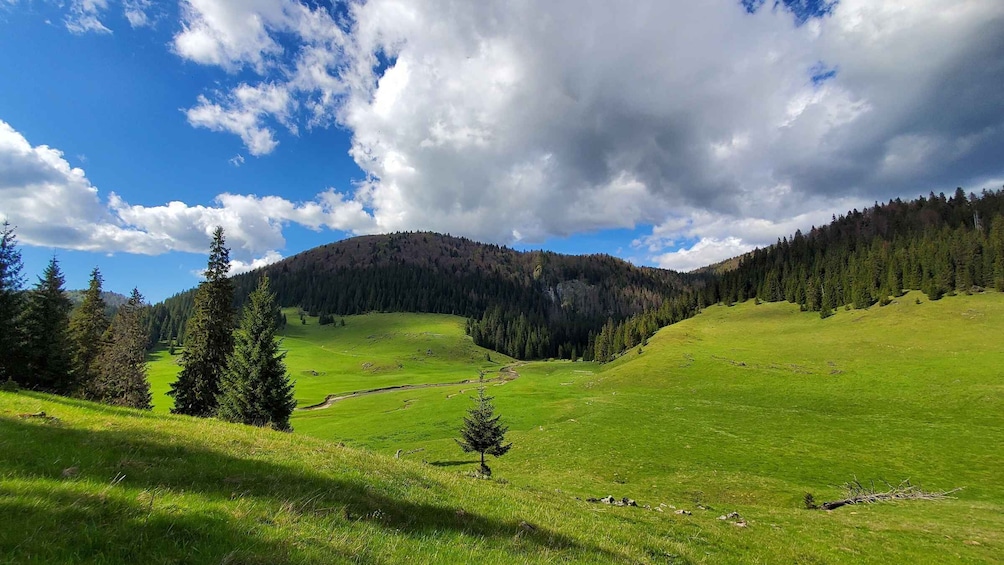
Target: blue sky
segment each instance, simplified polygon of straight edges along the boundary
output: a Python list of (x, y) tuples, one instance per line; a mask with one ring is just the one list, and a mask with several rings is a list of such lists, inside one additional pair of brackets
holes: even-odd
[(237, 269), (245, 269), (355, 234), (428, 229), (516, 246), (572, 253), (606, 252), (643, 264), (686, 270), (726, 258), (877, 200), (943, 191), (1000, 188), (1004, 174), (1004, 106), (998, 88), (1004, 81), (1004, 5), (994, 0), (703, 2), (638, 1), (625, 8), (572, 1), (522, 4), (488, 1), (459, 6), (445, 1), (320, 3), (294, 0), (68, 0), (0, 0), (0, 215), (15, 223), (30, 281), (54, 253), (61, 262), (71, 288), (83, 287), (92, 267), (101, 267), (108, 289), (125, 293), (135, 285), (154, 302), (196, 284), (213, 226), (225, 226)]

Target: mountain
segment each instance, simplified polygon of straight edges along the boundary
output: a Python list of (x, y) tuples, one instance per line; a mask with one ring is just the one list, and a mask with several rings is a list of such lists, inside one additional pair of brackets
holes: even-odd
[[(967, 194), (960, 188), (950, 197), (932, 194), (907, 202), (897, 199), (861, 211), (852, 210), (825, 225), (779, 239), (775, 244), (687, 274), (633, 265), (608, 255), (569, 256), (543, 251), (524, 252), (435, 233), (404, 233), (353, 238), (313, 249), (255, 272), (235, 277), (238, 305), (253, 288), (259, 276), (268, 274), (283, 306), (300, 306), (310, 315), (394, 311), (446, 313), (469, 317), (468, 332), (477, 344), (522, 359), (557, 357), (606, 361), (646, 341), (658, 328), (688, 318), (709, 304), (731, 304), (753, 298), (766, 302), (789, 301), (825, 317), (839, 306), (866, 308), (877, 302), (881, 305), (909, 290), (921, 290), (934, 300), (947, 293), (979, 291), (984, 288), (1004, 289), (1004, 190)], [(151, 319), (151, 334), (162, 339), (182, 335), (194, 293), (188, 291), (157, 306)]]
[[(606, 322), (618, 322), (659, 306), (704, 283), (704, 278), (656, 268), (639, 267), (608, 255), (566, 255), (543, 251), (521, 252), (509, 248), (441, 234), (421, 232), (356, 237), (315, 248), (251, 273), (234, 276), (238, 307), (264, 274), (269, 276), (281, 306), (299, 306), (309, 315), (349, 315), (372, 311), (430, 312), (459, 315), (471, 319), (469, 330), (477, 343), (519, 358), (568, 357), (585, 351)], [(161, 339), (184, 335), (183, 327), (191, 308), (193, 290), (176, 296), (155, 307), (151, 322), (151, 333)]]
[[(105, 311), (106, 317), (110, 320), (121, 306), (128, 302), (129, 297), (118, 293), (107, 291), (101, 291), (101, 297), (106, 306)], [(78, 307), (82, 302), (87, 291), (85, 290), (70, 290), (65, 292), (66, 296), (71, 300), (74, 308)]]

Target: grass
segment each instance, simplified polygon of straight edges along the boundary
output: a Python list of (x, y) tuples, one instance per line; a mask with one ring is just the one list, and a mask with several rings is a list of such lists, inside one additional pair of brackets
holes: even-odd
[[(118, 561), (112, 539), (125, 539), (115, 515), (127, 515), (138, 536), (148, 493), (160, 488), (165, 494), (160, 530), (145, 531), (143, 539), (168, 557), (181, 555), (169, 520), (215, 519), (208, 531), (188, 524), (198, 561), (217, 562), (234, 550), (237, 563), (259, 553), (277, 560), (330, 560), (461, 562), (483, 555), (486, 562), (572, 561), (792, 563), (993, 563), (1004, 550), (1004, 487), (999, 478), (1004, 455), (1004, 352), (999, 347), (1004, 294), (949, 297), (934, 303), (913, 292), (884, 307), (840, 312), (825, 320), (787, 304), (713, 306), (696, 317), (660, 331), (647, 345), (609, 364), (542, 362), (517, 366), (518, 380), (490, 385), (497, 407), (511, 427), (512, 452), (489, 464), (505, 482), (472, 480), (461, 474), (477, 466), (453, 441), (471, 394), (471, 385), (405, 391), (348, 399), (323, 410), (295, 412), (291, 436), (209, 422), (113, 410), (44, 396), (0, 395), (2, 461), (5, 516), (27, 512), (11, 534), (0, 534), (0, 548), (19, 562), (32, 550), (55, 561), (90, 542), (105, 549), (80, 560)], [(287, 338), (290, 367), (319, 367), (324, 385), (307, 389), (298, 378), (298, 398), (306, 400), (386, 382), (450, 382), (488, 366), (463, 338), (458, 318), (441, 317), (455, 332), (424, 330), (428, 321), (416, 315), (389, 315), (395, 329), (380, 332), (382, 321), (373, 316), (348, 319), (346, 328), (306, 328)], [(811, 491), (819, 502), (841, 496), (840, 484), (854, 479), (896, 482), (907, 478), (933, 491), (964, 486), (956, 500), (847, 507), (831, 512), (803, 510), (802, 495)], [(447, 336), (458, 345), (439, 368), (408, 359), (425, 332)], [(81, 504), (92, 529), (83, 542), (44, 544), (65, 535)], [(654, 509), (605, 507), (579, 500), (606, 495), (628, 496)], [(360, 370), (362, 362), (387, 364), (407, 360), (392, 376)], [(14, 416), (39, 408), (61, 417), (55, 425)], [(334, 514), (301, 510), (317, 492)], [(744, 529), (716, 517), (737, 510), (749, 524)], [(478, 517), (474, 526), (453, 523), (459, 509)], [(345, 508), (351, 515), (390, 515), (390, 519), (345, 519)], [(81, 475), (64, 480), (59, 473), (72, 463)], [(102, 511), (101, 492), (122, 504)], [(165, 358), (151, 363), (151, 379), (161, 371)], [(693, 515), (674, 515), (665, 504), (692, 511)], [(531, 532), (518, 525), (524, 520), (538, 527)], [(128, 477), (111, 487), (118, 472)], [(261, 522), (274, 512), (279, 522)]]
[[(380, 313), (344, 317), (346, 324), (318, 325), (317, 318), (307, 318), (307, 324), (301, 324), (293, 308), (285, 312), (289, 322), (281, 333), (288, 372), (296, 382), (295, 393), (301, 407), (322, 402), (328, 395), (402, 384), (453, 382), (477, 378), (479, 370), (496, 370), (504, 364), (512, 362), (511, 358), (475, 345), (464, 333), (464, 319), (453, 316), (434, 314)], [(180, 347), (172, 357), (166, 348), (159, 348), (151, 354), (148, 373), (155, 411), (167, 413), (174, 402), (166, 394), (180, 369)]]

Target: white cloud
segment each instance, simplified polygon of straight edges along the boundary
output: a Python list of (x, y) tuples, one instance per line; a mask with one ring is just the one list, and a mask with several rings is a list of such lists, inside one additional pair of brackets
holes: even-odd
[(239, 167), (245, 163), (245, 158), (240, 154), (238, 154), (228, 160), (231, 165), (235, 167)]
[(332, 189), (320, 193), (310, 202), (294, 202), (275, 196), (263, 197), (225, 193), (217, 196), (212, 206), (192, 205), (175, 201), (159, 206), (131, 205), (114, 193), (110, 193), (106, 203), (101, 201), (97, 188), (90, 183), (82, 169), (71, 167), (60, 151), (44, 145), (34, 146), (10, 125), (0, 120), (0, 216), (8, 218), (17, 227), (19, 240), (25, 244), (91, 251), (122, 252), (155, 255), (171, 251), (205, 253), (215, 226), (223, 226), (236, 269), (252, 269), (280, 258), (279, 250), (285, 247), (283, 227), (292, 222), (314, 230), (324, 229), (365, 233), (373, 231), (374, 222), (361, 203)]
[[(265, 154), (277, 143), (264, 120), (324, 125), (334, 120), (354, 132), (351, 154), (367, 176), (357, 194), (372, 210), (381, 231), (426, 228), (509, 242), (517, 232), (527, 242), (587, 230), (653, 224), (653, 260), (660, 260), (660, 239), (697, 239), (705, 256), (769, 242), (823, 209), (828, 217), (839, 205), (912, 194), (1002, 173), (997, 157), (1004, 148), (1004, 105), (998, 95), (1004, 44), (993, 30), (1004, 24), (1004, 5), (994, 0), (937, 1), (844, 0), (831, 6), (831, 15), (804, 23), (782, 7), (765, 5), (751, 15), (735, 0), (582, 4), (574, 0), (537, 3), (372, 0), (349, 5), (349, 25), (339, 25), (330, 13), (286, 0), (256, 1), (190, 0), (174, 49), (185, 58), (226, 69), (251, 68), (307, 109), (305, 118), (283, 110), (240, 112), (233, 92), (220, 96), (223, 104), (203, 98), (193, 111), (214, 110), (218, 128), (239, 134), (253, 154)], [(683, 214), (706, 222), (676, 233), (666, 227)], [(825, 79), (812, 78), (827, 69), (836, 73)]]
[(72, 0), (69, 8), (69, 12), (64, 21), (66, 27), (71, 33), (80, 34), (91, 32), (108, 34), (112, 33), (110, 29), (103, 24), (100, 19), (101, 13), (108, 9), (108, 4), (107, 0)]
[(295, 133), (297, 127), (289, 121), (289, 113), (295, 104), (285, 87), (271, 83), (254, 86), (243, 84), (239, 85), (220, 103), (214, 103), (204, 96), (200, 95), (196, 106), (185, 111), (188, 122), (195, 127), (202, 127), (215, 131), (225, 131), (238, 135), (253, 156), (259, 156), (271, 153), (278, 145), (273, 130), (265, 124), (265, 116), (271, 116)]
[(282, 51), (281, 45), (271, 37), (269, 30), (283, 30), (289, 18), (287, 11), (295, 8), (295, 3), (285, 0), (183, 0), (181, 4), (182, 14), (182, 30), (173, 37), (173, 48), (178, 55), (201, 64), (218, 65), (234, 72), (245, 64), (263, 70), (268, 56)]
[(153, 21), (150, 15), (152, 7), (152, 0), (123, 0), (123, 14), (133, 29), (137, 28), (146, 27), (152, 25)]
[(252, 271), (280, 261), (285, 257), (275, 251), (268, 251), (265, 255), (252, 261), (248, 262), (237, 260), (231, 261), (230, 275), (236, 275)]
[(744, 243), (738, 237), (729, 237), (722, 240), (713, 238), (703, 238), (690, 247), (659, 255), (654, 257), (655, 263), (660, 267), (682, 272), (686, 272), (710, 265), (728, 258), (737, 256), (752, 250), (754, 246)]
[[(184, 60), (221, 69), (220, 77), (184, 112), (191, 126), (238, 135), (252, 156), (271, 154), (288, 131), (336, 125), (352, 131), (351, 155), (365, 174), (354, 194), (343, 199), (364, 207), (369, 230), (431, 229), (502, 242), (518, 237), (528, 242), (602, 228), (655, 226), (641, 244), (652, 261), (664, 261), (669, 241), (698, 241), (688, 257), (707, 257), (765, 243), (854, 205), (962, 185), (978, 190), (977, 182), (1004, 174), (1004, 99), (998, 93), (1004, 81), (1004, 4), (998, 0), (840, 0), (822, 18), (798, 18), (781, 4), (764, 2), (750, 15), (738, 0), (638, 0), (627, 4), (563, 0), (517, 3), (501, 0), (460, 3), (449, 0), (371, 0), (332, 7), (302, 0), (181, 0), (181, 19), (170, 48)], [(74, 0), (70, 9), (99, 17), (107, 0)], [(342, 207), (348, 224), (361, 225), (352, 207)]]

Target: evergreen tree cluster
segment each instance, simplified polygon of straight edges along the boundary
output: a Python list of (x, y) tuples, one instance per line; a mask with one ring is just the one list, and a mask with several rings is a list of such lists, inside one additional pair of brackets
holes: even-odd
[(83, 293), (80, 306), (75, 310), (64, 288), (65, 278), (54, 256), (33, 288), (25, 291), (20, 252), (17, 247), (14, 227), (5, 221), (0, 232), (0, 328), (0, 381), (14, 381), (20, 387), (57, 394), (74, 396), (137, 408), (151, 408), (145, 361), (147, 338), (144, 317), (146, 308), (138, 291), (134, 290), (132, 297), (110, 323), (106, 317), (107, 308), (102, 296), (102, 277), (97, 267), (92, 271), (88, 290)]
[(966, 292), (988, 288), (1004, 290), (1004, 191), (983, 191), (981, 195), (967, 195), (960, 187), (950, 199), (941, 194), (906, 202), (899, 199), (861, 211), (854, 210), (823, 227), (811, 229), (807, 236), (799, 232), (767, 248), (757, 250), (743, 257), (737, 269), (723, 274), (716, 284), (704, 288), (702, 299), (708, 303), (723, 302), (728, 304), (753, 298), (765, 301), (787, 301), (799, 304), (806, 310), (820, 312), (823, 318), (841, 305), (866, 308), (878, 302), (883, 305), (906, 290), (920, 290), (935, 300), (947, 293)]
[(275, 333), (285, 320), (278, 307), (267, 276), (261, 277), (251, 294), (238, 326), (235, 314), (233, 281), (229, 278), (230, 262), (222, 228), (217, 227), (213, 236), (205, 279), (196, 290), (193, 297), (194, 311), (189, 322), (182, 362), (182, 369), (168, 394), (175, 398), (174, 413), (203, 417), (216, 416), (227, 421), (267, 427), (290, 432), (289, 418), (294, 408), (293, 385), (288, 376)]
[[(658, 269), (641, 268), (607, 255), (570, 256), (547, 252), (519, 252), (503, 246), (480, 244), (466, 239), (431, 233), (405, 233), (358, 237), (313, 249), (258, 271), (233, 277), (237, 307), (243, 305), (261, 275), (269, 276), (280, 306), (296, 307), (313, 316), (323, 314), (323, 324), (341, 316), (377, 311), (398, 311), (444, 313), (470, 318), (469, 329), (476, 343), (520, 358), (569, 357), (587, 350), (590, 332), (596, 333), (608, 319), (619, 321), (661, 306), (667, 296), (675, 296), (704, 279)], [(150, 328), (152, 339), (168, 340), (173, 335), (186, 341), (194, 306), (194, 291), (179, 294), (154, 307)]]

